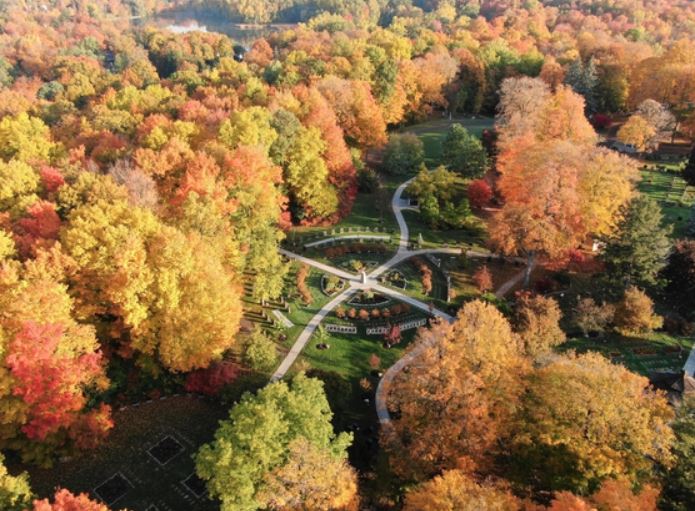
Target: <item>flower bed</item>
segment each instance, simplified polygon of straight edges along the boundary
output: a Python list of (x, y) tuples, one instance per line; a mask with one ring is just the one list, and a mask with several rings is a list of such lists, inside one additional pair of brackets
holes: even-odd
[(330, 259), (336, 258), (348, 254), (364, 254), (368, 253), (381, 254), (387, 254), (390, 250), (386, 244), (380, 243), (351, 243), (327, 248), (324, 251), (325, 256)]
[(406, 303), (397, 303), (389, 307), (383, 307), (377, 306), (369, 308), (344, 307), (340, 305), (335, 311), (335, 316), (340, 319), (349, 321), (354, 320), (366, 321), (375, 320), (389, 320), (403, 317), (409, 314), (412, 309), (410, 305)]
[(337, 294), (345, 289), (347, 284), (345, 280), (338, 277), (334, 275), (329, 275), (323, 274), (321, 280), (321, 288), (322, 292), (328, 296), (332, 296)]
[(359, 306), (367, 306), (372, 307), (385, 305), (390, 303), (391, 299), (386, 296), (376, 293), (369, 291), (360, 291), (353, 296), (347, 303), (350, 305)]
[(407, 280), (404, 274), (397, 270), (391, 270), (383, 276), (379, 278), (380, 281), (388, 285), (401, 289), (406, 289), (407, 285)]

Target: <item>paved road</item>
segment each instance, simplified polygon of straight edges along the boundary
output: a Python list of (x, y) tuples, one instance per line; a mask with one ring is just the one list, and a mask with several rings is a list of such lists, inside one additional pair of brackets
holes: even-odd
[(372, 286), (372, 288), (381, 293), (398, 299), (435, 316), (440, 317), (450, 322), (452, 322), (454, 318), (448, 314), (435, 308), (428, 304), (404, 294), (398, 291), (378, 284)]
[(685, 364), (683, 369), (686, 375), (691, 376), (695, 376), (695, 345), (694, 345)]

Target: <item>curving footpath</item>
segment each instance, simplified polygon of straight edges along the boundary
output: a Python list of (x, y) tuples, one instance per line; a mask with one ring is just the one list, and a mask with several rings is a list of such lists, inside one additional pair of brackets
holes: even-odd
[[(402, 199), (402, 194), (414, 178), (411, 178), (398, 186), (392, 199), (391, 204), (400, 232), (400, 239), (396, 254), (385, 263), (376, 268), (367, 276), (358, 276), (320, 262), (283, 249), (278, 249), (281, 254), (328, 273), (339, 276), (349, 282), (349, 286), (321, 308), (312, 318), (301, 333), (284, 359), (269, 380), (273, 382), (284, 377), (311, 338), (321, 322), (331, 311), (357, 291), (365, 289), (375, 289), (384, 294), (398, 299), (449, 322), (454, 322), (454, 317), (423, 302), (380, 284), (377, 279), (380, 275), (409, 258), (420, 255), (439, 253), (448, 254), (460, 254), (462, 249), (445, 247), (441, 248), (410, 250), (408, 246), (409, 240), (409, 229), (401, 211), (413, 208)], [(376, 393), (376, 408), (380, 423), (385, 424), (390, 421), (386, 400), (389, 387), (396, 374), (415, 359), (427, 345), (422, 343), (390, 367), (380, 381)], [(496, 291), (497, 296), (502, 296), (524, 277), (524, 269), (504, 284)], [(467, 250), (468, 257), (489, 257), (493, 254)]]
[[(388, 395), (390, 387), (397, 374), (414, 361), (426, 349), (433, 344), (435, 338), (431, 338), (424, 342), (418, 345), (389, 368), (380, 380), (375, 393), (375, 404), (377, 416), (379, 421), (382, 426), (389, 424), (391, 420), (387, 404)], [(501, 298), (515, 285), (524, 278), (526, 269), (524, 269), (505, 282), (496, 290), (495, 295)], [(449, 317), (448, 322), (453, 322), (453, 318)]]
[(357, 287), (349, 287), (336, 296), (336, 297), (325, 305), (315, 314), (301, 333), (284, 359), (269, 380), (275, 382), (283, 377), (293, 364), (321, 322), (326, 316), (333, 309), (357, 291)]

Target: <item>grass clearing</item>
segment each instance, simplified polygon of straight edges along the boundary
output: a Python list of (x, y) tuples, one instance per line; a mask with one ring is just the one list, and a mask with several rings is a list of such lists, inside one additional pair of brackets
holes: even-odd
[(695, 202), (695, 187), (688, 187), (682, 177), (677, 174), (648, 170), (642, 172), (642, 179), (639, 185), (639, 190), (654, 199), (660, 204), (666, 223), (674, 226), (673, 236), (677, 238), (684, 236), (690, 216), (691, 207)]
[(403, 339), (400, 344), (391, 348), (384, 347), (381, 335), (368, 336), (363, 334), (354, 335), (331, 333), (326, 333), (326, 343), (330, 345), (330, 349), (320, 350), (316, 347), (317, 343), (314, 338), (308, 343), (302, 354), (302, 359), (312, 367), (326, 371), (335, 372), (349, 379), (358, 380), (365, 377), (369, 377), (372, 369), (369, 364), (369, 359), (373, 353), (381, 359), (381, 366), (384, 370), (392, 365), (401, 357), (405, 348), (415, 335), (415, 330), (403, 331)]
[(465, 244), (467, 248), (480, 249), (484, 249), (485, 233), (482, 228), (482, 224), (479, 228), (457, 229), (434, 229), (424, 222), (419, 212), (411, 210), (407, 210), (402, 213), (409, 227), (410, 237), (411, 241), (417, 242), (420, 235), (422, 238), (422, 248), (435, 248), (445, 246), (449, 246), (453, 247)]
[(425, 155), (425, 163), (430, 167), (437, 166), (440, 162), (442, 151), (442, 143), (451, 124), (461, 124), (471, 133), (481, 138), (483, 130), (493, 128), (494, 124), (494, 119), (485, 117), (454, 117), (451, 119), (445, 117), (443, 118), (437, 118), (421, 123), (401, 128), (399, 132), (412, 132), (419, 136), (424, 145)]

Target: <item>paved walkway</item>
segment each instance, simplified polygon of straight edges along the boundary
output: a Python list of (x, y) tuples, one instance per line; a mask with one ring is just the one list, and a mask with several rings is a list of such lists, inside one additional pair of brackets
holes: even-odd
[[(419, 357), (421, 353), (433, 344), (437, 339), (430, 337), (427, 341), (419, 344), (389, 368), (380, 380), (375, 393), (375, 404), (377, 416), (380, 423), (383, 427), (391, 422), (387, 404), (390, 387), (397, 374)], [(501, 297), (519, 281), (524, 278), (525, 270), (523, 270), (501, 285), (495, 293), (497, 297)], [(453, 318), (450, 316), (444, 318), (453, 323)]]
[(363, 235), (356, 235), (338, 236), (326, 238), (316, 241), (304, 244), (304, 247), (308, 248), (318, 246), (325, 244), (330, 243), (337, 240), (339, 241), (355, 239), (362, 240), (380, 240), (382, 241), (391, 239), (389, 235), (372, 235), (367, 234)]
[(324, 263), (300, 255), (281, 248), (278, 248), (279, 252), (287, 257), (298, 261), (323, 271), (340, 277), (348, 281), (352, 281), (356, 282), (360, 280), (358, 276)]
[(350, 287), (339, 294), (332, 300), (326, 304), (315, 314), (301, 333), (284, 359), (271, 377), (270, 381), (275, 382), (283, 377), (293, 364), (307, 343), (311, 338), (314, 332), (321, 322), (331, 311), (355, 292), (356, 288)]
[(272, 311), (272, 313), (281, 323), (284, 327), (288, 328), (292, 328), (294, 325), (282, 312), (276, 309)]
[(686, 375), (691, 376), (695, 376), (695, 345), (694, 345), (684, 366), (683, 369)]
[[(340, 277), (348, 281), (349, 287), (336, 296), (319, 310), (303, 330), (286, 356), (271, 378), (271, 382), (281, 379), (291, 367), (312, 336), (314, 332), (324, 318), (341, 303), (359, 290), (374, 289), (386, 295), (393, 297), (450, 322), (454, 322), (454, 317), (423, 302), (398, 291), (384, 286), (378, 282), (377, 277), (410, 257), (432, 253), (449, 254), (461, 254), (461, 248), (446, 247), (430, 249), (409, 250), (409, 229), (401, 210), (412, 209), (407, 200), (402, 200), (402, 194), (413, 179), (410, 179), (398, 186), (391, 201), (391, 205), (400, 230), (400, 237), (397, 252), (392, 258), (372, 271), (366, 278), (352, 274), (334, 267), (283, 249), (279, 249), (281, 254), (323, 271)], [(377, 413), (382, 424), (390, 420), (386, 404), (389, 385), (397, 373), (414, 359), (427, 345), (421, 344), (397, 362), (388, 370), (379, 383), (376, 394)], [(524, 270), (498, 288), (497, 296), (502, 296), (524, 277)], [(467, 251), (468, 257), (490, 257), (490, 253)]]
[(397, 188), (392, 199), (391, 205), (399, 227), (400, 233), (398, 252), (407, 251), (409, 238), (409, 229), (401, 211), (407, 206), (403, 203), (402, 194), (410, 183), (415, 179), (411, 178), (400, 185)]

